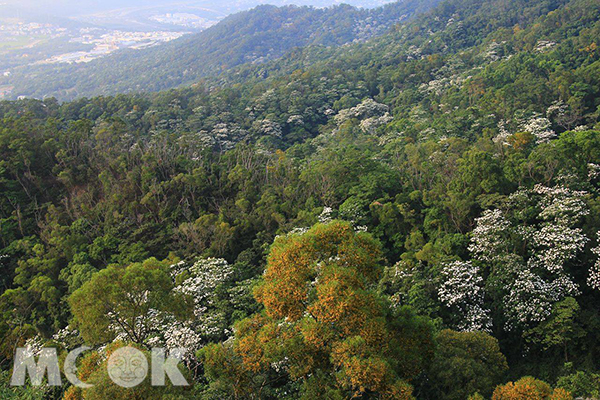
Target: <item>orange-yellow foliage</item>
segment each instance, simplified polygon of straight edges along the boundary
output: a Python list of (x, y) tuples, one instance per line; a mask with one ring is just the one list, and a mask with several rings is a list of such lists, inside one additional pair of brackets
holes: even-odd
[[(293, 379), (306, 379), (319, 371), (328, 373), (341, 389), (358, 396), (366, 392), (376, 392), (387, 398), (412, 399), (412, 387), (400, 379), (394, 365), (399, 366), (398, 361), (390, 361), (391, 353), (399, 349), (390, 347), (391, 342), (396, 346), (409, 343), (390, 330), (387, 306), (373, 288), (382, 270), (382, 255), (379, 243), (368, 234), (355, 232), (348, 223), (334, 222), (327, 225), (317, 225), (305, 234), (284, 236), (276, 240), (269, 256), (263, 283), (255, 290), (255, 298), (266, 307), (263, 313), (240, 322), (236, 327), (236, 338), (233, 348), (247, 371), (255, 374), (267, 371), (273, 364), (282, 365)], [(408, 369), (412, 372), (421, 372), (417, 367)]]
[(524, 377), (515, 382), (510, 382), (505, 385), (498, 386), (493, 393), (492, 400), (573, 400), (571, 394), (563, 389), (553, 389), (546, 383), (532, 377)]

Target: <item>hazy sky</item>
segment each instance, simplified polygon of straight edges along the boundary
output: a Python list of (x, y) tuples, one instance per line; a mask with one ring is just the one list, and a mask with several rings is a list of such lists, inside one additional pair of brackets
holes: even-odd
[(310, 4), (319, 6), (323, 6), (342, 3), (357, 5), (367, 5), (372, 6), (392, 1), (390, 0), (0, 0), (0, 4), (8, 4), (31, 10), (40, 13), (47, 13), (58, 16), (73, 16), (117, 9), (133, 7), (164, 6), (171, 4), (204, 6), (208, 8), (223, 9), (231, 8), (237, 10), (251, 8), (259, 4), (269, 3), (278, 5), (289, 4)]
[(187, 3), (186, 1), (166, 0), (73, 0), (0, 0), (0, 4), (9, 4), (35, 11), (46, 13), (50, 13), (63, 16), (69, 16), (121, 8), (163, 4), (166, 5), (176, 3)]

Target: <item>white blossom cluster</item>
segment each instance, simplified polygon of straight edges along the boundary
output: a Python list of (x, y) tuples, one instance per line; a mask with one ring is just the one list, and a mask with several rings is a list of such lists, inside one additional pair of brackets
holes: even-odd
[(491, 140), (495, 143), (505, 146), (509, 146), (510, 144), (509, 140), (508, 140), (510, 136), (512, 136), (511, 132), (507, 129), (506, 124), (507, 126), (507, 122), (503, 120), (501, 120), (498, 124), (499, 134)]
[[(514, 318), (518, 323), (541, 322), (549, 315), (553, 303), (561, 300), (568, 296), (578, 295), (579, 291), (578, 287), (564, 269), (566, 262), (575, 258), (584, 248), (588, 240), (581, 229), (574, 227), (589, 211), (584, 200), (587, 193), (580, 191), (573, 191), (563, 186), (551, 188), (537, 184), (530, 194), (536, 197), (541, 210), (538, 216), (543, 222), (539, 226), (519, 230), (530, 246), (532, 255), (527, 262), (527, 268), (519, 274), (508, 298), (508, 310), (514, 311)], [(543, 274), (549, 276), (546, 281), (536, 274)]]
[(330, 116), (335, 115), (335, 110), (334, 110), (330, 108), (326, 108), (323, 110), (323, 114), (329, 117)]
[(407, 49), (406, 54), (406, 59), (409, 60), (421, 59), (425, 56), (422, 55), (422, 50), (418, 47), (414, 45), (412, 45)]
[(57, 343), (66, 349), (70, 349), (76, 347), (82, 343), (80, 343), (81, 339), (78, 330), (69, 328), (70, 327), (66, 327), (56, 332), (52, 337), (53, 341)]
[(257, 121), (253, 123), (253, 129), (261, 135), (271, 136), (281, 138), (283, 134), (283, 130), (280, 124), (276, 122), (272, 121), (268, 119), (265, 119), (261, 121)]
[(33, 356), (35, 357), (40, 355), (45, 346), (44, 340), (38, 335), (30, 338), (25, 342), (24, 349), (24, 356), (27, 358)]
[(492, 61), (497, 61), (501, 59), (502, 55), (503, 45), (505, 42), (500, 43), (493, 41), (487, 46), (484, 56), (487, 60)]
[[(405, 261), (400, 261), (392, 266), (386, 268), (386, 281), (388, 281), (395, 287), (400, 287), (404, 281), (411, 281), (416, 274), (416, 269), (414, 265), (407, 264)], [(392, 295), (391, 293), (390, 299), (392, 306), (396, 308), (402, 305), (406, 296), (406, 291), (396, 289)]]
[(271, 367), (274, 371), (279, 373), (280, 372), (287, 371), (289, 368), (290, 362), (289, 358), (286, 356), (281, 359), (281, 360), (274, 362), (271, 363)]
[(439, 96), (443, 94), (444, 90), (449, 86), (450, 82), (449, 78), (441, 78), (439, 79), (435, 79), (428, 82), (424, 83), (419, 86), (419, 90), (422, 92), (431, 94), (432, 93)]
[[(568, 296), (575, 296), (579, 294), (579, 289), (565, 268), (566, 264), (577, 257), (584, 249), (589, 240), (582, 230), (576, 226), (589, 212), (585, 199), (588, 193), (581, 191), (574, 191), (564, 186), (550, 188), (542, 185), (538, 185), (532, 190), (521, 190), (508, 197), (514, 215), (510, 217), (500, 210), (487, 210), (477, 221), (477, 226), (474, 230), (469, 249), (474, 259), (488, 266), (495, 275), (503, 277), (506, 293), (504, 297), (504, 312), (507, 319), (507, 329), (539, 323), (547, 318), (554, 304)], [(525, 209), (529, 212), (537, 208), (537, 214), (532, 221), (523, 220)]]
[(295, 115), (297, 114), (289, 116), (289, 117), (287, 121), (288, 124), (297, 125), (302, 125), (304, 124), (304, 120), (302, 115)]
[(548, 118), (542, 117), (538, 115), (535, 115), (521, 125), (520, 129), (526, 132), (530, 133), (536, 137), (536, 144), (545, 143), (557, 137), (555, 131), (551, 129), (551, 122)]
[(535, 49), (536, 52), (541, 53), (547, 52), (552, 50), (556, 45), (556, 42), (545, 40), (541, 40), (537, 42)]
[(508, 250), (504, 248), (507, 244), (507, 237), (511, 228), (511, 224), (506, 218), (501, 210), (497, 209), (493, 210), (486, 210), (480, 218), (476, 219), (477, 224), (472, 233), (472, 238), (469, 250), (476, 259), (483, 262), (493, 263), (503, 261)]
[[(290, 235), (302, 235), (308, 232), (309, 228), (307, 227), (296, 227), (286, 234), (289, 236)], [(276, 238), (280, 237), (282, 235), (277, 235)]]
[(517, 275), (510, 289), (509, 295), (505, 297), (505, 308), (508, 319), (507, 330), (511, 330), (517, 325), (527, 325), (542, 322), (550, 315), (553, 303), (561, 300), (564, 291), (560, 281), (555, 284), (547, 282), (538, 275), (527, 269), (523, 269)]
[(479, 268), (470, 262), (456, 261), (445, 265), (442, 270), (443, 282), (438, 291), (438, 295), (441, 301), (449, 307), (455, 307), (459, 309), (463, 318), (457, 328), (462, 331), (489, 331), (491, 327), (490, 311), (484, 307), (484, 301), (483, 278), (480, 274)]
[(255, 100), (253, 106), (247, 111), (252, 111), (257, 113), (261, 113), (265, 111), (269, 105), (277, 102), (277, 94), (274, 89), (268, 89), (259, 97)]
[(157, 341), (157, 343), (164, 343), (165, 347), (170, 350), (181, 348), (186, 349), (187, 353), (182, 356), (186, 359), (193, 357), (195, 351), (201, 348), (204, 339), (193, 329), (193, 324), (188, 322), (182, 323), (175, 323), (171, 325), (169, 329), (164, 332), (164, 342)]
[(356, 119), (363, 120), (375, 118), (385, 117), (389, 118), (389, 106), (375, 102), (372, 98), (368, 98), (353, 108), (341, 110), (334, 118), (335, 122), (339, 125), (350, 119)]
[(583, 251), (588, 240), (580, 228), (572, 228), (558, 224), (549, 224), (541, 227), (541, 229), (530, 232), (527, 236), (531, 241), (532, 246), (537, 250), (533, 256), (528, 260), (528, 267), (532, 269), (535, 268), (544, 269), (551, 273), (561, 273), (566, 262), (574, 258), (579, 252)]
[[(559, 100), (552, 103), (547, 110), (546, 113), (547, 118), (548, 118), (558, 125), (568, 130), (570, 130), (574, 128), (580, 120), (577, 114), (577, 112), (573, 112), (570, 106), (561, 100)], [(583, 126), (578, 129), (587, 129), (587, 127)]]
[(600, 177), (600, 165), (592, 163), (589, 163), (588, 166), (588, 178), (591, 180), (598, 179), (596, 178)]
[(599, 257), (595, 264), (591, 269), (587, 280), (587, 284), (591, 287), (597, 290), (600, 290), (600, 232), (598, 232), (598, 241), (599, 245), (591, 251)]
[(390, 114), (386, 112), (383, 116), (377, 117), (372, 117), (361, 121), (360, 126), (361, 130), (365, 133), (370, 134), (374, 134), (379, 127), (384, 126), (391, 122), (393, 118)]
[(551, 188), (538, 184), (533, 188), (533, 193), (541, 196), (539, 203), (542, 209), (539, 215), (544, 221), (554, 221), (559, 224), (563, 225), (567, 225), (579, 222), (585, 216), (589, 215), (589, 210), (585, 200), (588, 193), (584, 191), (575, 191), (563, 186), (559, 186)]
[[(207, 337), (222, 334), (227, 328), (226, 319), (222, 312), (215, 310), (216, 295), (215, 291), (218, 287), (232, 278), (233, 269), (225, 260), (221, 259), (210, 258), (197, 260), (193, 265), (179, 274), (189, 274), (185, 280), (174, 288), (175, 292), (191, 296), (194, 302), (194, 320), (183, 322), (172, 319), (171, 323), (166, 326), (162, 334), (167, 348), (174, 348), (181, 347), (193, 351), (197, 350)], [(181, 270), (181, 264), (175, 264), (174, 268)]]
[(568, 106), (562, 100), (558, 100), (558, 101), (553, 102), (548, 108), (546, 112), (547, 117), (551, 119), (554, 119), (559, 118), (565, 115), (568, 111)]
[[(130, 323), (134, 331), (139, 332), (145, 339), (146, 344), (153, 346), (163, 346), (170, 350), (177, 348), (185, 348), (187, 352), (185, 356), (187, 360), (193, 359), (194, 353), (212, 337), (226, 334), (228, 330), (226, 316), (216, 307), (217, 296), (216, 291), (220, 285), (232, 279), (233, 269), (224, 259), (208, 259), (200, 259), (191, 265), (184, 262), (180, 262), (171, 266), (170, 271), (171, 277), (175, 282), (182, 281), (174, 286), (173, 292), (189, 296), (193, 299), (194, 309), (194, 316), (191, 320), (183, 321), (177, 319), (173, 314), (152, 310), (146, 315), (140, 316)], [(114, 321), (110, 328), (115, 334), (115, 341), (124, 341), (131, 340), (126, 332), (114, 317)], [(144, 299), (136, 299), (142, 303)]]
[[(224, 282), (230, 279), (233, 274), (231, 266), (223, 259), (210, 258), (206, 259), (200, 259), (185, 271), (191, 275), (174, 289), (177, 292), (193, 296), (197, 311), (202, 312), (213, 303), (215, 289)], [(175, 264), (177, 268), (181, 268), (179, 264)]]
[(322, 212), (321, 213), (318, 218), (319, 222), (324, 224), (332, 221), (333, 217), (333, 209), (330, 207), (324, 207)]
[(217, 123), (209, 133), (205, 131), (201, 131), (201, 140), (206, 147), (218, 148), (222, 151), (226, 151), (235, 147), (235, 145), (247, 137), (248, 133), (237, 124)]
[[(466, 81), (472, 77), (459, 74), (452, 74), (447, 77), (439, 76), (438, 78), (422, 84), (419, 86), (419, 90), (424, 93), (433, 94), (440, 96), (444, 93), (447, 88), (452, 87), (462, 87)], [(446, 73), (450, 74), (451, 70)]]

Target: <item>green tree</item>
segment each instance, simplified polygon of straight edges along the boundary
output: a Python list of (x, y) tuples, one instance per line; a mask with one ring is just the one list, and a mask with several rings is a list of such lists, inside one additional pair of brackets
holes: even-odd
[(565, 362), (569, 362), (569, 346), (578, 339), (585, 337), (585, 331), (577, 321), (577, 317), (580, 311), (580, 307), (576, 299), (569, 297), (564, 300), (554, 305), (550, 317), (544, 322), (538, 326), (524, 333), (525, 338), (534, 343), (541, 344), (545, 350), (555, 347), (562, 349)]
[(570, 392), (575, 398), (600, 398), (600, 374), (583, 371), (578, 371), (571, 374), (559, 377), (556, 386)]
[(498, 342), (495, 338), (484, 332), (458, 332), (450, 330), (443, 330), (438, 334), (436, 355), (428, 374), (435, 398), (454, 400), (464, 399), (477, 393), (487, 397), (491, 394), (496, 384), (500, 382), (503, 375), (508, 369), (506, 360), (500, 349)]
[[(82, 357), (77, 372), (78, 378), (83, 382), (93, 386), (83, 389), (73, 386), (69, 387), (63, 396), (63, 400), (76, 400), (87, 399), (92, 400), (115, 399), (131, 400), (154, 399), (165, 399), (176, 400), (189, 398), (193, 388), (189, 386), (173, 386), (168, 376), (165, 380), (165, 386), (153, 386), (151, 382), (151, 371), (147, 369), (147, 375), (137, 386), (130, 388), (122, 387), (114, 383), (109, 375), (108, 360), (114, 352), (126, 346), (135, 348), (143, 354), (149, 364), (152, 358), (151, 353), (141, 346), (128, 344), (121, 342), (115, 342), (107, 346), (103, 355), (98, 352), (91, 352)], [(188, 383), (191, 381), (190, 374), (180, 363), (178, 367)]]
[(173, 292), (173, 282), (169, 274), (169, 261), (161, 262), (152, 258), (140, 263), (135, 263), (126, 267), (112, 266), (98, 272), (85, 284), (68, 298), (74, 318), (74, 324), (80, 331), (83, 338), (90, 344), (101, 344), (111, 341), (120, 335), (130, 342), (143, 344), (155, 325), (156, 312), (165, 312), (172, 313), (180, 318), (188, 318), (192, 303), (190, 298)]

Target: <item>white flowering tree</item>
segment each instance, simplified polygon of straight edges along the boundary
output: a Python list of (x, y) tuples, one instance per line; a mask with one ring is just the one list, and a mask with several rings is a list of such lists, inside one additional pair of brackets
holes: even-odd
[(551, 129), (551, 122), (549, 119), (536, 114), (534, 115), (521, 125), (521, 130), (529, 133), (536, 137), (536, 143), (545, 143), (557, 137), (555, 131)]
[(588, 178), (591, 182), (592, 181), (600, 177), (600, 165), (592, 163), (588, 163)]
[(378, 127), (388, 124), (393, 119), (389, 113), (389, 108), (387, 105), (378, 103), (369, 98), (352, 108), (342, 110), (333, 118), (339, 127), (346, 121), (354, 119), (360, 121), (359, 126), (364, 133), (370, 134), (374, 134)]
[(521, 190), (511, 195), (508, 201), (508, 213), (501, 210), (487, 210), (477, 221), (477, 225), (473, 232), (469, 249), (474, 260), (488, 270), (489, 287), (498, 304), (502, 304), (502, 311), (505, 318), (505, 329), (527, 328), (546, 320), (551, 313), (553, 305), (569, 296), (579, 295), (579, 289), (569, 269), (570, 264), (584, 249), (589, 240), (582, 230), (578, 227), (583, 217), (589, 213), (585, 200), (587, 192), (575, 191), (563, 186), (551, 188), (539, 184), (531, 190)]
[(477, 219), (477, 225), (472, 234), (471, 244), (468, 248), (476, 260), (486, 263), (496, 263), (505, 261), (510, 251), (509, 240), (511, 225), (501, 210), (486, 210), (481, 217)]
[(469, 262), (455, 261), (444, 265), (442, 271), (442, 277), (443, 281), (439, 289), (438, 294), (441, 301), (447, 306), (457, 310), (460, 320), (456, 327), (459, 331), (490, 331), (491, 327), (490, 310), (485, 308), (484, 303), (484, 280), (480, 273), (479, 267)]
[(547, 109), (546, 113), (547, 117), (553, 121), (556, 124), (566, 130), (570, 130), (576, 127), (583, 117), (577, 107), (573, 107), (565, 103), (561, 100), (557, 100)]
[(157, 313), (154, 320), (157, 327), (156, 334), (150, 341), (153, 345), (163, 345), (169, 349), (180, 348), (186, 348), (188, 357), (193, 357), (196, 351), (211, 340), (221, 340), (227, 336), (229, 323), (227, 314), (219, 302), (227, 302), (229, 294), (225, 286), (232, 281), (233, 269), (225, 260), (221, 259), (210, 258), (208, 259), (200, 259), (192, 264), (181, 262), (171, 266), (171, 275), (175, 283), (174, 292), (193, 299), (193, 318), (185, 321), (179, 320), (172, 315)]
[(321, 213), (318, 217), (319, 222), (325, 224), (330, 222), (333, 220), (333, 216), (334, 210), (330, 207), (324, 207), (322, 212)]
[(600, 232), (598, 232), (598, 241), (599, 245), (592, 250), (595, 255), (599, 257), (595, 264), (590, 270), (589, 275), (587, 280), (587, 284), (594, 289), (600, 290)]
[[(239, 296), (247, 287), (233, 287), (233, 269), (224, 259), (199, 259), (192, 263), (180, 262), (170, 266), (152, 259), (126, 268), (110, 268), (95, 275), (94, 279), (73, 294), (70, 303), (81, 332), (88, 342), (94, 344), (106, 344), (112, 341), (134, 342), (152, 347), (165, 347), (170, 350), (184, 347), (187, 360), (193, 360), (196, 351), (208, 342), (226, 340), (230, 333), (231, 315), (236, 307), (231, 299), (233, 295)], [(242, 296), (245, 301), (249, 296)]]
[(211, 147), (218, 149), (221, 151), (226, 151), (234, 148), (236, 144), (244, 140), (248, 135), (246, 131), (241, 128), (238, 124), (218, 123), (213, 128), (211, 132), (204, 135), (203, 140)]
[(280, 124), (269, 119), (265, 119), (263, 120), (255, 121), (252, 126), (253, 130), (261, 136), (268, 136), (277, 138), (281, 138), (283, 134), (283, 129)]

